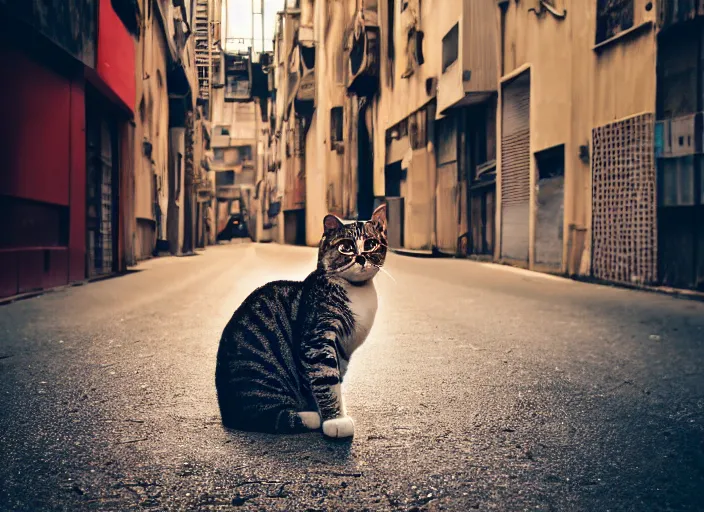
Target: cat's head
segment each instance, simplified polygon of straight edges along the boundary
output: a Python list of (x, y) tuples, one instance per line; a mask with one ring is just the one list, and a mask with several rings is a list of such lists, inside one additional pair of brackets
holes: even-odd
[(386, 205), (382, 204), (374, 211), (369, 221), (354, 221), (344, 222), (334, 215), (327, 215), (324, 219), (324, 232), (319, 246), (318, 267), (332, 274), (336, 274), (353, 283), (359, 283), (367, 281), (375, 276), (384, 263), (387, 251), (387, 234)]

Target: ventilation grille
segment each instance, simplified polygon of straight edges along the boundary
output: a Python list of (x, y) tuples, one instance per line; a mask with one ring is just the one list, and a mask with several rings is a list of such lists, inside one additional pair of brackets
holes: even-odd
[(657, 280), (656, 182), (654, 151), (654, 114), (648, 113), (596, 128), (592, 132), (593, 142), (593, 238), (592, 271), (595, 277), (609, 281), (642, 284), (653, 283)]

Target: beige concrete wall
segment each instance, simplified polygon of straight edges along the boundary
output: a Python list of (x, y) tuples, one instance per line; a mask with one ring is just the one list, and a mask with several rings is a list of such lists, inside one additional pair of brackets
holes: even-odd
[[(502, 39), (503, 50), (501, 71), (504, 81), (522, 70), (529, 70), (531, 75), (531, 154), (561, 144), (565, 145), (565, 174), (563, 271), (576, 274), (588, 274), (591, 255), (589, 246), (591, 222), (591, 164), (582, 162), (579, 157), (579, 146), (591, 144), (591, 132), (593, 128), (624, 117), (655, 110), (655, 81), (656, 43), (654, 30), (647, 24), (655, 18), (655, 9), (646, 11), (646, 0), (635, 0), (635, 30), (631, 35), (618, 37), (600, 48), (595, 45), (596, 23), (596, 0), (558, 2), (559, 9), (567, 4), (567, 17), (560, 21), (547, 12), (539, 17), (527, 10), (535, 5), (530, 2), (509, 2)], [(574, 246), (570, 225), (586, 230), (584, 247)], [(535, 206), (533, 205), (530, 226), (530, 266), (534, 265)], [(496, 256), (500, 255), (501, 202), (497, 196), (497, 233)], [(536, 205), (535, 189), (537, 169), (531, 157), (531, 204)], [(500, 155), (501, 107), (497, 112), (499, 150)], [(497, 191), (501, 188), (499, 176)], [(497, 22), (501, 19), (497, 11)]]
[[(429, 47), (436, 53), (426, 56), (426, 62), (430, 59), (436, 62), (438, 79), (437, 108), (438, 113), (443, 114), (446, 109), (464, 98), (466, 94), (492, 93), (497, 89), (497, 53), (495, 43), (498, 29), (494, 20), (496, 5), (495, 0), (459, 0), (455, 2), (443, 2), (441, 10), (433, 9), (433, 24), (437, 26), (437, 35), (439, 41)], [(458, 59), (442, 73), (442, 40), (456, 23), (458, 25), (459, 37)], [(470, 73), (469, 80), (465, 81), (463, 75), (465, 71)]]
[[(591, 129), (619, 119), (646, 112), (656, 112), (656, 70), (657, 42), (654, 27), (645, 26), (632, 36), (614, 42), (597, 53), (593, 51), (596, 22), (595, 9), (588, 10), (585, 6), (581, 6), (582, 12), (574, 11), (590, 20), (591, 34), (578, 31), (580, 51), (574, 50), (573, 70), (581, 62), (590, 63), (593, 70), (590, 95), (591, 112), (584, 112), (585, 105), (580, 103), (578, 95), (573, 102), (573, 107), (583, 111), (574, 113), (579, 127), (573, 127), (573, 137), (577, 137), (574, 146), (576, 152), (579, 144), (589, 143), (591, 156)], [(573, 216), (571, 220), (579, 227), (583, 226), (587, 229), (584, 248), (575, 273), (589, 274), (591, 270), (591, 170), (573, 156), (571, 160), (575, 171), (572, 176), (574, 183), (571, 188)], [(655, 7), (650, 11), (646, 10), (647, 0), (635, 0), (634, 28), (655, 21)]]
[[(307, 188), (307, 217), (312, 217), (307, 228), (309, 241), (316, 246), (319, 241), (323, 216), (329, 212), (342, 217), (352, 214), (343, 207), (343, 182), (349, 183), (349, 173), (350, 167), (345, 165), (345, 160), (350, 158), (357, 149), (350, 144), (349, 135), (345, 133), (345, 145), (343, 154), (338, 154), (332, 147), (330, 141), (330, 130), (331, 108), (336, 107), (344, 107), (343, 119), (348, 122), (352, 114), (352, 101), (346, 97), (346, 89), (345, 84), (347, 65), (345, 50), (345, 29), (355, 10), (355, 1), (345, 0), (326, 5), (326, 2), (320, 1), (315, 2), (314, 25), (316, 41), (320, 41), (316, 48), (316, 93), (315, 138), (307, 148), (307, 155), (315, 152), (315, 167), (306, 165), (308, 180), (312, 182), (312, 188)], [(321, 192), (317, 183), (321, 178), (324, 184)]]
[(305, 170), (306, 210), (305, 216), (306, 234), (306, 245), (315, 246), (319, 243), (322, 232), (323, 220), (327, 212), (325, 201), (326, 187), (326, 174), (324, 166), (318, 164), (319, 160), (324, 160), (325, 145), (319, 143), (323, 130), (321, 126), (322, 122), (319, 116), (321, 110), (316, 110), (312, 117), (311, 124), (306, 135)]
[[(164, 34), (153, 10), (151, 17), (147, 18), (146, 0), (143, 0), (142, 11), (145, 15), (142, 34), (137, 45), (136, 64), (136, 104), (134, 157), (135, 167), (135, 218), (156, 221), (153, 210), (154, 196), (154, 174), (157, 178), (158, 196), (163, 216), (163, 232), (159, 236), (166, 239), (166, 221), (168, 205), (167, 173), (168, 165), (168, 128), (169, 108), (166, 76), (168, 47)], [(137, 258), (150, 257), (154, 240), (149, 240), (149, 234), (140, 232), (142, 223), (138, 223), (138, 231), (135, 243), (135, 251)], [(152, 155), (149, 159), (144, 153), (144, 141), (152, 143)]]
[[(409, 148), (388, 153), (394, 149), (387, 146), (386, 134), (388, 130), (430, 102), (436, 95), (436, 89), (426, 90), (426, 79), (439, 79), (441, 70), (442, 37), (446, 31), (445, 25), (451, 26), (461, 18), (462, 2), (441, 2), (425, 0), (419, 8), (417, 0), (409, 3), (409, 12), (419, 13), (418, 26), (424, 33), (423, 51), (425, 63), (414, 68), (414, 72), (409, 78), (400, 78), (407, 66), (406, 53), (408, 44), (407, 28), (413, 19), (407, 13), (402, 16), (400, 1), (395, 2), (393, 37), (395, 59), (389, 63), (389, 45), (388, 38), (390, 13), (388, 9), (388, 2), (379, 2), (381, 34), (380, 55), (380, 93), (371, 106), (374, 123), (373, 143), (374, 149), (374, 196), (386, 196), (385, 183), (385, 166), (403, 155), (411, 156), (407, 160), (408, 177), (401, 185), (401, 193), (405, 198), (404, 221), (405, 247), (414, 249), (429, 248), (432, 242), (433, 222), (433, 197), (435, 190), (435, 157), (426, 149), (413, 151)], [(408, 146), (407, 140), (394, 141), (394, 146)], [(434, 151), (430, 143), (430, 152)], [(444, 4), (439, 10), (439, 3)]]
[(413, 249), (431, 249), (433, 241), (434, 221), (434, 210), (433, 193), (435, 189), (435, 158), (433, 152), (425, 148), (412, 151), (412, 157), (409, 164), (406, 194), (408, 198), (405, 203), (405, 225), (409, 227), (405, 232), (405, 246)]
[[(168, 237), (171, 254), (181, 254), (183, 245), (184, 229), (184, 194), (185, 182), (184, 178), (185, 172), (184, 166), (185, 160), (185, 128), (178, 127), (174, 128), (169, 128), (169, 160), (171, 161), (172, 169), (169, 178), (172, 182), (175, 193), (173, 199), (168, 202)], [(179, 153), (181, 156), (179, 166)]]
[[(379, 127), (390, 128), (424, 105), (434, 97), (434, 90), (429, 96), (426, 92), (426, 78), (438, 78), (441, 68), (442, 38), (444, 34), (441, 20), (446, 18), (446, 9), (454, 10), (459, 2), (426, 1), (422, 2), (420, 13), (420, 28), (424, 33), (424, 49), (425, 63), (416, 69), (414, 74), (409, 78), (402, 80), (401, 76), (406, 68), (405, 53), (407, 45), (407, 36), (402, 26), (403, 22), (400, 9), (400, 1), (395, 2), (395, 20), (394, 35), (395, 57), (391, 76), (388, 72), (388, 50), (386, 36), (382, 35), (381, 54), (381, 90), (378, 115)], [(386, 34), (388, 22), (387, 2), (380, 2), (382, 33)]]
[[(314, 4), (313, 19), (313, 29), (316, 46), (315, 80), (316, 84), (315, 99), (315, 110), (306, 139), (306, 245), (314, 246), (319, 243), (323, 219), (328, 212), (343, 216), (348, 214), (343, 205), (343, 181), (349, 183), (349, 176), (343, 177), (345, 167), (345, 160), (350, 158), (356, 147), (352, 147), (346, 136), (344, 155), (339, 154), (330, 146), (330, 112), (333, 107), (346, 106), (344, 116), (347, 121), (350, 117), (350, 102), (346, 97), (346, 90), (344, 79), (346, 75), (347, 61), (344, 57), (345, 31), (348, 21), (354, 16), (356, 5), (355, 0), (343, 0), (330, 3), (318, 0)], [(344, 73), (340, 66), (344, 67)]]

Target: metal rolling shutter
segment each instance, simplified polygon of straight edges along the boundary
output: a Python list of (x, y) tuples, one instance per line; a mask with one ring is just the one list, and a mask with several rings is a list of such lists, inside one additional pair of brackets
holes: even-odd
[(530, 164), (530, 75), (527, 72), (503, 87), (501, 169), (502, 214), (501, 219), (501, 257), (517, 260), (528, 261), (529, 248), (530, 184), (529, 170)]

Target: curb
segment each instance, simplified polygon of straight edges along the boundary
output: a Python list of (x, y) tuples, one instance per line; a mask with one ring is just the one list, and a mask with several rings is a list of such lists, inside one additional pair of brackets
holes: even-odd
[(435, 259), (446, 258), (463, 259), (480, 263), (486, 263), (514, 268), (521, 268), (526, 271), (558, 277), (575, 282), (596, 285), (606, 286), (614, 288), (626, 289), (664, 295), (684, 300), (688, 300), (704, 302), (704, 292), (692, 290), (675, 288), (663, 286), (654, 286), (605, 281), (589, 276), (580, 276), (576, 275), (570, 276), (565, 274), (527, 269), (509, 264), (505, 262), (471, 258), (465, 258), (443, 253), (434, 248), (432, 251), (427, 250), (421, 251), (402, 249), (390, 249), (391, 252), (402, 256), (424, 259), (437, 258)]
[(30, 291), (3, 298), (0, 298), (0, 307), (13, 303), (41, 296), (50, 293), (64, 291), (71, 288), (124, 276), (141, 271), (128, 268), (127, 270), (85, 279), (44, 289)]
[(398, 248), (391, 248), (389, 249), (392, 253), (407, 257), (422, 258), (428, 259), (429, 258), (451, 258), (454, 256), (447, 255), (440, 252), (435, 249), (431, 251), (432, 250), (413, 250)]
[(578, 282), (589, 284), (605, 286), (616, 288), (647, 292), (661, 295), (665, 295), (684, 300), (690, 300), (704, 302), (704, 292), (693, 290), (675, 288), (664, 286), (655, 286), (631, 284), (627, 283), (605, 281), (588, 276), (570, 276), (565, 278)]

